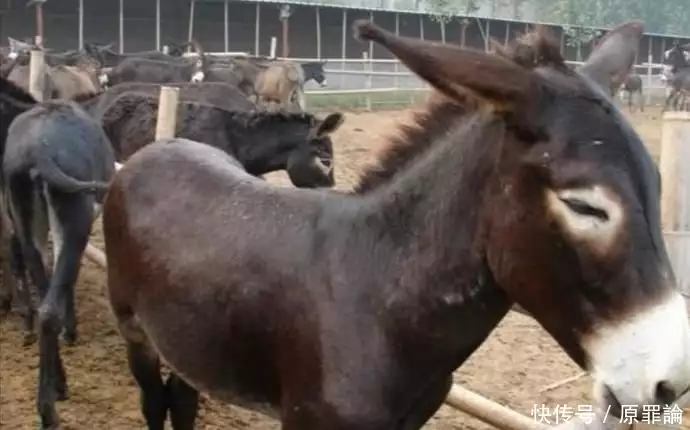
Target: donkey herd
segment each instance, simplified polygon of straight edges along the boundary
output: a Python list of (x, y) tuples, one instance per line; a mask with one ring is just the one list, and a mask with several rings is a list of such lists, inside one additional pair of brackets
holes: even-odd
[[(583, 68), (568, 68), (551, 34), (540, 27), (489, 53), (448, 44), (398, 37), (368, 21), (356, 21), (354, 37), (383, 46), (435, 90), (410, 123), (404, 124), (351, 192), (324, 189), (335, 185), (332, 135), (345, 120), (341, 112), (319, 117), (300, 109), (301, 84), (308, 78), (325, 81), (322, 65), (271, 64), (267, 59), (216, 60), (200, 51), (193, 60), (168, 53), (115, 54), (109, 47), (88, 46), (84, 51), (46, 55), (46, 80), (53, 80), (45, 101), (38, 102), (17, 77), (25, 77), (26, 54), (17, 52), (4, 62), (0, 85), (0, 141), (2, 145), (2, 242), (7, 249), (0, 307), (8, 314), (16, 297), (28, 345), (37, 339), (40, 352), (37, 403), (41, 429), (61, 428), (55, 403), (68, 398), (67, 379), (60, 354), (59, 335), (70, 345), (77, 339), (74, 288), (93, 222), (102, 211), (107, 264), (107, 294), (141, 398), (141, 411), (149, 429), (162, 430), (168, 416), (174, 430), (195, 428), (200, 391), (280, 420), (284, 429), (417, 430), (437, 411), (451, 387), (452, 374), (482, 343), (515, 303), (530, 313), (576, 363), (593, 375), (597, 405), (620, 417), (622, 405), (671, 404), (690, 390), (690, 322), (664, 246), (659, 218), (660, 178), (652, 157), (612, 99), (629, 73), (644, 26), (640, 22), (621, 23), (601, 40)], [(159, 89), (161, 83), (180, 87), (176, 138), (154, 141)], [(298, 90), (269, 99), (259, 85), (270, 69), (281, 69), (283, 83), (296, 81)], [(276, 187), (257, 176), (285, 169), (296, 188)], [(68, 90), (60, 68), (84, 77), (84, 86)], [(38, 293), (38, 337), (34, 331), (35, 309), (30, 283)], [(48, 232), (52, 237), (53, 261), (45, 253)], [(172, 370), (166, 381), (161, 374), (162, 362)]]

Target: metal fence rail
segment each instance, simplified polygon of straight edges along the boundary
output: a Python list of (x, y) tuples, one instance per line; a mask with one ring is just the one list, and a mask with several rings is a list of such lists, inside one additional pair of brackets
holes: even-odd
[[(361, 59), (348, 59), (340, 58), (328, 59), (306, 58), (285, 58), (277, 57), (276, 59), (300, 63), (317, 61), (325, 62), (324, 68), (327, 76), (328, 88), (322, 88), (312, 82), (307, 83), (305, 88), (308, 104), (313, 107), (324, 108), (361, 108), (368, 109), (392, 107), (399, 107), (415, 103), (425, 96), (430, 87), (396, 59), (368, 59), (366, 51)], [(664, 65), (650, 62), (634, 65), (634, 72), (643, 77), (643, 88), (646, 105), (659, 103), (664, 99), (667, 90), (661, 78)], [(209, 54), (217, 56), (237, 56), (237, 53), (214, 52)], [(576, 67), (584, 63), (568, 61), (569, 66)]]

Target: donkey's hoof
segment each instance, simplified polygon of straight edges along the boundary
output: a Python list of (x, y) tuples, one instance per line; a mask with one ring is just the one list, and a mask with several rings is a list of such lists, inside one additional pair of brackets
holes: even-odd
[(36, 342), (37, 338), (37, 335), (33, 332), (25, 332), (23, 336), (22, 345), (25, 347), (32, 345)]
[(12, 305), (12, 299), (10, 298), (3, 298), (1, 299), (0, 300), (0, 319), (5, 317), (8, 316), (11, 311)]
[(69, 346), (73, 346), (77, 344), (78, 340), (78, 336), (76, 332), (65, 332), (63, 335), (63, 339), (65, 344)]
[(60, 402), (65, 401), (69, 399), (69, 394), (66, 388), (57, 390), (57, 393), (56, 400)]
[(41, 430), (64, 430), (64, 428), (61, 423), (56, 413), (53, 413), (51, 419), (50, 419), (48, 424), (42, 423), (41, 422), (40, 429)]

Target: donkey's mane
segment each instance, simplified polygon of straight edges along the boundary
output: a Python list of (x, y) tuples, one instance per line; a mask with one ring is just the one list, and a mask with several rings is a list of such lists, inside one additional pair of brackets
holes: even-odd
[(0, 77), (0, 95), (2, 95), (4, 99), (10, 102), (28, 103), (33, 104), (37, 103), (36, 99), (28, 92), (11, 81), (5, 78)]
[[(479, 111), (482, 103), (478, 100), (469, 96), (461, 103), (453, 101), (435, 91), (425, 106), (413, 115), (411, 123), (399, 125), (397, 133), (388, 138), (387, 144), (380, 152), (376, 162), (366, 168), (360, 177), (359, 182), (354, 188), (354, 193), (365, 193), (387, 182), (407, 167), (428, 150), (452, 127), (467, 119), (469, 115)], [(504, 57), (526, 68), (547, 67), (570, 76), (575, 74), (567, 66), (560, 52), (558, 44), (545, 27), (537, 26), (534, 30), (524, 34), (505, 47), (495, 42), (496, 55)]]

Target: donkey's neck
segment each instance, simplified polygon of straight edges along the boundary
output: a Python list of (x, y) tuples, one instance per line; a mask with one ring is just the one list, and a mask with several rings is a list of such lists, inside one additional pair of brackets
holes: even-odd
[[(366, 223), (374, 227), (380, 243), (393, 245), (384, 253), (392, 259), (381, 267), (394, 282), (388, 282), (383, 293), (395, 323), (391, 327), (404, 327), (400, 332), (411, 366), (421, 366), (420, 361), (430, 364), (437, 372), (450, 372), (462, 363), (485, 339), (508, 311), (511, 302), (495, 282), (486, 262), (484, 246), (486, 225), (482, 221), (486, 205), (482, 203), (491, 193), (490, 189), (497, 158), (505, 132), (504, 125), (496, 123), (489, 124), (487, 119), (475, 117), (454, 129), (404, 172), (370, 195), (372, 207), (365, 211)], [(371, 217), (378, 217), (373, 223)]]

